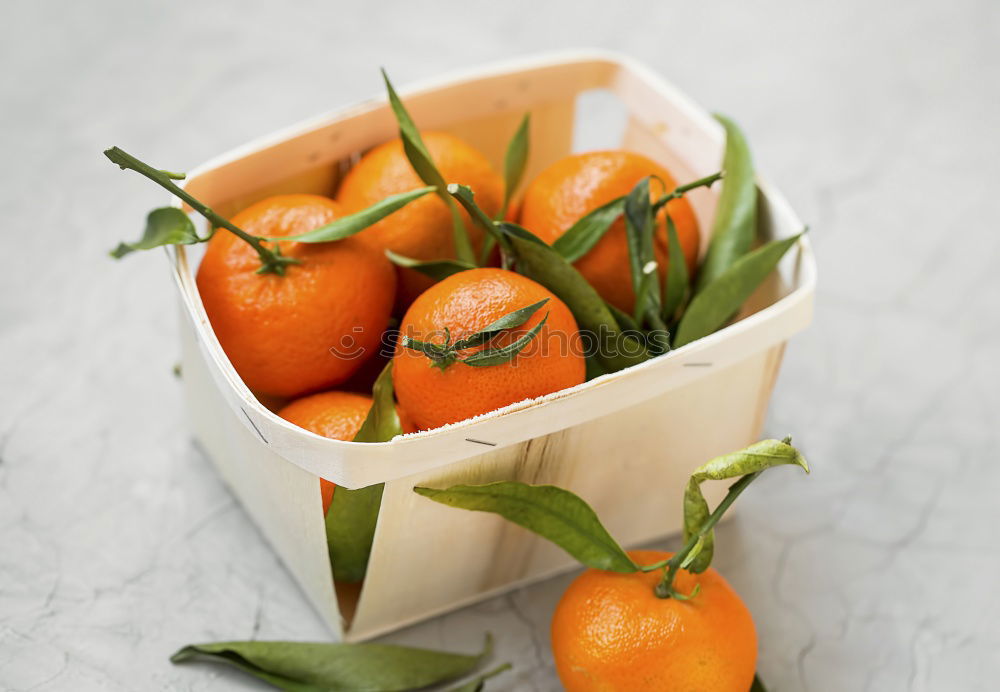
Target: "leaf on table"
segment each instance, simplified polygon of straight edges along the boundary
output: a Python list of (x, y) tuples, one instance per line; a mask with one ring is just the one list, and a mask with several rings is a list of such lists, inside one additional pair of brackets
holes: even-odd
[(741, 257), (714, 281), (699, 293), (695, 294), (679, 322), (673, 346), (678, 348), (714, 332), (726, 323), (739, 309), (777, 265), (786, 252), (797, 243), (802, 233), (789, 238), (773, 241)]
[(716, 114), (716, 118), (725, 128), (726, 140), (723, 164), (724, 178), (709, 246), (695, 282), (695, 294), (699, 293), (710, 285), (751, 249), (756, 229), (757, 192), (752, 158), (746, 138), (735, 123), (724, 115)]
[(511, 664), (505, 663), (493, 669), (477, 676), (471, 680), (450, 690), (449, 692), (482, 692), (485, 688), (486, 681), (512, 668)]
[(429, 186), (390, 196), (360, 211), (337, 219), (330, 223), (308, 232), (299, 235), (271, 237), (266, 239), (275, 241), (284, 240), (308, 243), (316, 243), (336, 241), (353, 235), (369, 227), (415, 200), (431, 192), (435, 192), (435, 187)]
[(604, 528), (593, 509), (578, 496), (567, 490), (552, 485), (532, 485), (511, 481), (502, 481), (481, 485), (458, 485), (442, 490), (420, 487), (414, 488), (414, 492), (446, 505), (469, 510), (495, 513), (555, 543), (584, 565), (599, 569), (625, 573), (637, 571), (637, 566)]
[[(366, 570), (378, 517), (383, 489), (382, 483), (358, 489), (336, 488), (325, 519), (329, 554), (335, 579), (345, 582), (357, 582), (362, 580)], [(403, 432), (394, 401), (392, 381), (392, 361), (389, 361), (373, 385), (373, 404), (353, 442), (380, 442), (389, 441)]]
[(230, 665), (282, 689), (298, 692), (367, 690), (385, 692), (412, 690), (457, 679), (470, 673), (482, 664), (492, 653), (492, 639), (488, 635), (481, 653), (469, 655), (393, 645), (368, 643), (355, 644), (270, 641), (241, 641), (210, 643), (185, 646), (169, 659), (174, 663), (205, 661)]
[[(787, 441), (770, 439), (760, 441), (738, 451), (717, 457), (705, 463), (693, 472), (685, 489), (683, 505), (684, 542), (699, 531), (711, 513), (700, 486), (706, 480), (725, 480), (744, 476), (782, 465), (796, 465), (809, 472), (808, 464), (800, 452)], [(686, 569), (694, 573), (701, 573), (711, 564), (714, 548), (714, 533), (710, 531), (703, 536), (699, 551)]]
[(116, 259), (120, 258), (134, 251), (147, 250), (168, 245), (182, 245), (195, 244), (208, 239), (198, 237), (193, 221), (181, 209), (173, 207), (164, 207), (153, 210), (147, 215), (146, 224), (142, 238), (136, 242), (130, 243), (121, 242), (110, 254)]

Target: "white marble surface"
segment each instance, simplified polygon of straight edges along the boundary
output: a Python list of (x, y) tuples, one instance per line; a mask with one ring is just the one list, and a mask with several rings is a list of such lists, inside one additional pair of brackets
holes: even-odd
[[(121, 238), (137, 235), (144, 212), (163, 200), (153, 187), (108, 165), (99, 152), (113, 143), (177, 169), (315, 113), (375, 93), (380, 63), (401, 83), (459, 66), (548, 49), (592, 45), (630, 52), (657, 68), (704, 104), (735, 116), (748, 129), (758, 160), (811, 224), (822, 271), (815, 326), (790, 346), (766, 428), (774, 435), (793, 433), (815, 466), (811, 479), (775, 472), (741, 498), (742, 514), (720, 531), (717, 565), (743, 595), (760, 626), (762, 674), (774, 690), (995, 690), (1000, 672), (1000, 544), (997, 540), (1000, 425), (1000, 237), (996, 221), (1000, 144), (1000, 5), (989, 0), (942, 3), (648, 2), (622, 9), (610, 2), (337, 3), (135, 2), (40, 3), (7, 1), (0, 22), (0, 207), (4, 253), (0, 293), (0, 690), (244, 689), (246, 678), (208, 666), (171, 667), (166, 656), (187, 642), (239, 638), (323, 639), (328, 634), (240, 508), (189, 440), (171, 367), (177, 358), (174, 294), (161, 257), (144, 255), (115, 265), (104, 254)], [(488, 628), (498, 635), (499, 656), (517, 667), (489, 689), (557, 690), (547, 646), (547, 616), (568, 579), (557, 579), (410, 629), (389, 640), (467, 649)]]

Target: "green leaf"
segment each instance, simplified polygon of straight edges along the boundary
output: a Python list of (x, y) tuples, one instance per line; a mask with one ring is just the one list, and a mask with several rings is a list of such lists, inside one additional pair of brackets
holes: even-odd
[[(624, 213), (626, 197), (622, 196), (614, 199), (588, 213), (579, 219), (553, 243), (552, 247), (570, 262), (576, 262), (594, 247), (606, 233), (614, 222)], [(708, 187), (721, 178), (721, 173), (716, 173), (680, 186), (660, 197), (652, 207), (654, 215), (671, 200), (680, 198), (690, 191), (700, 187)]]
[(316, 243), (336, 241), (355, 234), (369, 227), (415, 200), (431, 192), (437, 191), (435, 187), (429, 186), (390, 196), (361, 211), (339, 218), (328, 224), (303, 234), (288, 236), (271, 237), (267, 240), (286, 240), (307, 243)]
[[(325, 519), (329, 554), (335, 579), (345, 582), (357, 582), (362, 580), (365, 574), (378, 517), (383, 489), (382, 483), (358, 489), (336, 488)], [(353, 442), (383, 442), (403, 433), (394, 401), (392, 382), (392, 362), (389, 361), (373, 385), (373, 404)]]
[[(754, 474), (776, 466), (785, 465), (796, 465), (809, 472), (808, 464), (800, 452), (789, 444), (790, 440), (781, 441), (770, 439), (755, 443), (742, 450), (717, 457), (705, 463), (693, 472), (685, 489), (683, 507), (684, 514), (683, 521), (685, 542), (700, 531), (711, 513), (700, 486), (705, 480), (724, 480)], [(710, 531), (704, 535), (698, 553), (686, 568), (693, 573), (703, 572), (711, 564), (714, 548), (714, 533)]]
[(626, 236), (629, 252), (629, 261), (635, 300), (634, 318), (637, 322), (650, 324), (653, 329), (663, 326), (659, 323), (660, 303), (659, 276), (653, 247), (655, 227), (650, 198), (649, 177), (645, 177), (636, 184), (625, 199)]
[(190, 218), (180, 209), (173, 207), (162, 207), (154, 210), (148, 214), (145, 229), (142, 237), (139, 241), (132, 243), (121, 243), (110, 254), (117, 259), (137, 250), (146, 250), (167, 245), (182, 245), (195, 244), (208, 239), (198, 237), (194, 224)]
[(621, 332), (614, 317), (595, 290), (572, 265), (551, 247), (522, 227), (508, 222), (501, 222), (496, 225), (508, 239), (519, 272), (545, 286), (564, 302), (572, 312), (581, 331), (590, 333), (599, 342), (593, 354), (605, 371), (615, 372), (648, 359), (649, 355), (643, 344), (633, 336)]
[(674, 348), (678, 348), (714, 332), (726, 323), (772, 271), (784, 255), (801, 237), (802, 233), (792, 237), (771, 242), (740, 258), (713, 282), (695, 295), (680, 320), (675, 337)]
[(457, 273), (471, 269), (475, 269), (476, 265), (453, 259), (419, 260), (407, 257), (393, 252), (387, 249), (385, 253), (392, 263), (398, 266), (415, 270), (436, 280), (440, 280)]
[(625, 203), (625, 196), (615, 199), (589, 212), (578, 220), (553, 243), (552, 247), (569, 262), (575, 262), (581, 258), (595, 246), (608, 230), (613, 223), (624, 213)]
[(724, 178), (709, 246), (697, 278), (695, 289), (696, 294), (705, 289), (730, 268), (736, 261), (750, 250), (755, 236), (757, 195), (753, 164), (748, 144), (743, 134), (733, 121), (717, 113), (716, 118), (726, 130), (726, 141), (723, 165)]
[(749, 692), (768, 692), (762, 681), (759, 674), (755, 674), (752, 685)]
[(463, 364), (476, 367), (488, 367), (506, 364), (510, 362), (536, 337), (547, 321), (548, 312), (542, 320), (523, 335), (513, 342), (502, 347), (481, 350), (459, 361)]
[(521, 182), (527, 163), (530, 139), (529, 129), (530, 123), (530, 114), (526, 113), (523, 118), (517, 130), (507, 146), (504, 162), (504, 177), (505, 183), (503, 203), (497, 218), (502, 220), (506, 214), (512, 197)]
[(358, 442), (383, 442), (388, 441), (403, 433), (397, 410), (395, 406), (392, 373), (392, 361), (389, 361), (385, 366), (374, 383), (372, 392), (373, 404), (366, 418), (353, 441)]
[(616, 307), (611, 303), (605, 301), (605, 305), (614, 317), (619, 327), (623, 331), (628, 331), (641, 333), (640, 327), (632, 316)]
[(478, 676), (468, 682), (457, 687), (451, 689), (450, 692), (482, 692), (485, 688), (485, 682), (490, 679), (512, 668), (511, 664), (505, 663), (495, 668)]
[(624, 573), (634, 572), (639, 569), (601, 524), (596, 514), (588, 504), (571, 492), (552, 485), (532, 485), (511, 481), (501, 481), (482, 485), (456, 485), (444, 490), (416, 487), (414, 492), (446, 505), (470, 510), (495, 513), (553, 542), (583, 564), (590, 567)]
[(656, 214), (671, 201), (683, 197), (686, 193), (701, 187), (709, 187), (724, 177), (721, 171), (676, 187), (671, 191), (658, 198), (652, 205), (654, 214)]
[(519, 327), (526, 323), (550, 299), (546, 298), (535, 303), (513, 311), (501, 317), (477, 332), (456, 342), (453, 347), (456, 351), (475, 347), (487, 342), (505, 330)]
[(435, 165), (417, 128), (391, 83), (387, 74), (383, 68), (382, 73), (391, 107), (397, 121), (404, 151), (415, 172), (427, 185), (435, 187), (439, 196), (448, 206), (452, 216), (453, 226), (453, 238), (458, 260), (472, 264), (475, 260), (469, 236), (456, 206), (447, 191), (447, 183)]
[(492, 251), (494, 242), (500, 241), (504, 250), (509, 249), (506, 240), (497, 228), (495, 223), (475, 201), (473, 189), (465, 185), (450, 183), (447, 189), (449, 195), (459, 202), (471, 217), (486, 233), (486, 241), (483, 247), (480, 259), (484, 265)]
[(394, 645), (367, 643), (358, 644), (273, 641), (237, 641), (188, 645), (169, 658), (174, 663), (203, 661), (228, 664), (282, 689), (298, 692), (327, 691), (360, 691), (387, 692), (411, 690), (460, 678), (476, 669), (492, 652), (492, 639), (488, 635), (483, 651), (475, 655), (467, 655)]
[(675, 224), (668, 214), (667, 219), (668, 251), (668, 264), (667, 275), (664, 288), (662, 315), (664, 322), (670, 324), (687, 296), (689, 289), (689, 278), (685, 256), (681, 247)]

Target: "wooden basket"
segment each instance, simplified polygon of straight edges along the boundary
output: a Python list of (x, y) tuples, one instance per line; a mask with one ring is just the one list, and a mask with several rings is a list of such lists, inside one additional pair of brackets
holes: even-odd
[[(808, 239), (800, 241), (745, 307), (738, 320), (721, 331), (651, 361), (533, 401), (518, 403), (469, 421), (373, 445), (325, 439), (285, 422), (262, 405), (239, 378), (214, 335), (194, 283), (192, 248), (168, 250), (182, 299), (183, 379), (194, 431), (199, 442), (338, 638), (363, 640), (575, 566), (561, 550), (496, 516), (447, 508), (411, 493), (413, 485), (443, 486), (504, 480), (557, 484), (578, 493), (595, 508), (612, 534), (626, 545), (639, 544), (680, 530), (682, 488), (691, 470), (710, 457), (745, 446), (759, 437), (786, 340), (810, 322), (816, 271)], [(587, 125), (586, 103), (591, 94), (615, 95), (627, 116), (619, 146), (643, 153), (665, 165), (681, 183), (713, 172), (720, 167), (724, 133), (712, 117), (648, 69), (627, 58), (603, 53), (576, 53), (506, 63), (423, 84), (401, 93), (419, 127), (454, 132), (484, 152), (500, 170), (504, 146), (525, 111), (532, 112), (531, 151), (526, 180), (571, 151), (574, 130)], [(225, 215), (267, 196), (284, 192), (334, 193), (339, 177), (360, 152), (397, 135), (395, 121), (382, 97), (329, 114), (249, 144), (195, 169), (185, 184), (192, 193)], [(336, 594), (329, 563), (317, 476), (352, 489), (384, 481), (385, 489), (367, 576), (360, 592)], [(778, 192), (764, 180), (759, 180), (764, 233), (775, 239), (797, 233), (803, 226)], [(690, 196), (704, 234), (710, 230), (716, 193), (700, 189)]]

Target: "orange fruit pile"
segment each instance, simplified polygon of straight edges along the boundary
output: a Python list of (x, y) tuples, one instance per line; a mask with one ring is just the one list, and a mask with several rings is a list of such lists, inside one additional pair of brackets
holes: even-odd
[[(396, 347), (394, 384), (397, 396), (420, 429), (434, 428), (582, 383), (586, 374), (575, 321), (567, 306), (543, 286), (510, 271), (485, 268), (461, 272), (438, 282), (414, 270), (392, 266), (384, 254), (388, 250), (419, 261), (454, 257), (452, 214), (438, 195), (426, 194), (356, 234), (330, 243), (279, 242), (282, 254), (300, 261), (287, 267), (285, 275), (258, 274), (259, 258), (251, 247), (233, 234), (219, 231), (212, 238), (196, 275), (200, 295), (220, 344), (247, 385), (258, 394), (280, 401), (340, 386), (369, 386), (378, 368), (377, 352), (395, 311), (404, 334), (443, 334), (446, 329), (458, 339), (511, 312), (548, 297), (548, 322), (530, 348), (506, 365), (480, 369), (459, 364), (443, 369), (434, 367), (423, 353)], [(674, 179), (662, 166), (639, 154), (625, 151), (600, 151), (568, 156), (553, 163), (527, 185), (523, 198), (513, 200), (509, 214), (546, 242), (552, 243), (584, 214), (630, 191), (640, 179), (650, 175), (652, 198), (674, 188)], [(369, 150), (345, 176), (334, 200), (319, 195), (290, 194), (267, 198), (239, 212), (231, 221), (252, 235), (271, 238), (304, 233), (423, 184), (412, 168), (399, 138)], [(425, 132), (422, 140), (444, 179), (471, 186), (477, 203), (488, 216), (501, 207), (504, 183), (485, 156), (461, 139), (447, 133)], [(576, 266), (604, 299), (628, 313), (635, 302), (623, 219), (618, 219)], [(698, 224), (687, 200), (672, 199), (658, 215), (654, 247), (661, 277), (668, 267), (665, 214), (672, 215), (689, 269), (694, 270), (699, 248)], [(542, 311), (524, 325), (496, 338), (491, 347), (511, 343), (542, 319)], [(483, 230), (461, 211), (476, 252), (483, 244)]]
[[(691, 593), (697, 584), (700, 588), (696, 599), (658, 598), (653, 591), (662, 575), (659, 571), (622, 574), (589, 568), (570, 585), (556, 607), (551, 626), (552, 649), (559, 677), (568, 692), (623, 692), (635, 690), (661, 690), (731, 692), (748, 692), (756, 671), (757, 639), (752, 617), (740, 598), (714, 568), (697, 575), (680, 570), (673, 584), (680, 592)], [(653, 564), (671, 557), (671, 553), (656, 551), (629, 551), (636, 564)]]

